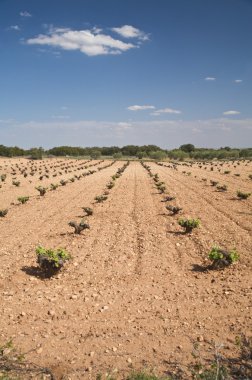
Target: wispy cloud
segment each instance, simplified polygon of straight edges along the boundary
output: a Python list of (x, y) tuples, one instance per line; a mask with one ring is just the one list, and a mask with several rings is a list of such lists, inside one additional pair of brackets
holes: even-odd
[(198, 146), (214, 146), (218, 147), (223, 145), (243, 146), (247, 146), (247, 142), (251, 136), (252, 128), (252, 119), (234, 119), (226, 117), (216, 119), (196, 120), (152, 120), (132, 121), (130, 122), (122, 120), (118, 122), (90, 120), (80, 120), (76, 121), (68, 120), (34, 121), (20, 122), (14, 120), (0, 128), (0, 140), (6, 145), (36, 146), (41, 145), (45, 147), (49, 146), (66, 145), (73, 145), (78, 146), (81, 141), (85, 141), (86, 146), (124, 145), (131, 144), (155, 144), (166, 148), (178, 146), (182, 144), (186, 141), (191, 141)]
[(208, 81), (214, 81), (217, 79), (214, 77), (205, 77), (205, 80)]
[(244, 81), (240, 79), (239, 79), (234, 80), (235, 83), (240, 83)]
[(61, 120), (70, 119), (70, 116), (66, 115), (52, 115), (52, 119), (57, 119)]
[(163, 109), (159, 109), (151, 113), (152, 116), (158, 116), (162, 114), (181, 114), (181, 111), (179, 110), (174, 109), (170, 108), (165, 108)]
[(0, 124), (13, 124), (17, 121), (15, 119), (0, 119)]
[(223, 111), (223, 115), (236, 115), (240, 114), (240, 112), (235, 110), (229, 110), (224, 112)]
[(115, 32), (121, 36), (125, 38), (138, 38), (141, 40), (147, 40), (149, 39), (147, 34), (140, 30), (132, 26), (128, 25), (125, 25), (121, 27), (112, 28), (111, 30)]
[(21, 17), (32, 17), (32, 13), (31, 15), (28, 11), (21, 11), (20, 14)]
[(115, 123), (117, 124), (111, 127), (113, 129), (114, 127), (114, 130), (118, 133), (124, 133), (132, 129), (133, 125), (131, 123), (125, 122), (117, 122), (119, 123)]
[(120, 54), (130, 49), (139, 47), (138, 42), (140, 38), (139, 36), (134, 36), (136, 39), (136, 43), (127, 43), (118, 39), (113, 38), (111, 35), (102, 33), (101, 29), (94, 28), (85, 30), (72, 30), (68, 28), (53, 28), (52, 26), (46, 34), (41, 34), (36, 37), (28, 39), (26, 43), (30, 45), (45, 45), (63, 49), (64, 50), (77, 50), (89, 56), (106, 55), (115, 55)]
[(127, 107), (128, 110), (134, 111), (147, 110), (151, 109), (155, 109), (155, 106), (151, 105), (135, 105)]
[(19, 31), (22, 29), (17, 25), (12, 25), (7, 29), (12, 30)]

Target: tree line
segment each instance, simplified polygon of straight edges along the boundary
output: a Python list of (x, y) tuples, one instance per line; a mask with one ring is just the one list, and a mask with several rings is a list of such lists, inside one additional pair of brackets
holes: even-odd
[(82, 147), (60, 146), (45, 150), (41, 147), (37, 148), (23, 149), (16, 146), (8, 147), (0, 144), (0, 156), (9, 157), (25, 156), (34, 159), (42, 159), (43, 156), (53, 156), (64, 157), (68, 156), (72, 157), (87, 156), (96, 159), (102, 156), (107, 157), (111, 157), (118, 159), (125, 157), (134, 157), (140, 159), (148, 158), (156, 160), (161, 160), (168, 158), (175, 160), (195, 159), (200, 160), (205, 159), (207, 160), (215, 158), (220, 159), (229, 159), (252, 158), (252, 148), (247, 148), (241, 149), (228, 147), (228, 146), (217, 149), (197, 148), (192, 144), (182, 144), (179, 148), (170, 150), (163, 149), (155, 145), (145, 145), (141, 146), (133, 145), (127, 145), (123, 147), (111, 146), (113, 147)]

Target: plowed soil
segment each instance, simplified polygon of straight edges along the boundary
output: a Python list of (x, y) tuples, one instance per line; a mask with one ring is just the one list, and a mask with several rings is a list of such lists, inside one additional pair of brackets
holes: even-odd
[[(134, 369), (154, 369), (158, 374), (163, 374), (176, 363), (182, 367), (191, 363), (193, 346), (196, 341), (204, 357), (212, 356), (213, 346), (222, 344), (226, 355), (233, 358), (236, 354), (234, 346), (236, 336), (249, 335), (252, 325), (251, 303), (252, 287), (251, 274), (252, 222), (252, 197), (242, 201), (236, 200), (236, 190), (251, 191), (252, 186), (247, 174), (252, 173), (252, 164), (239, 166), (240, 177), (229, 176), (196, 167), (176, 170), (149, 162), (152, 173), (158, 173), (161, 181), (165, 182), (167, 189), (165, 194), (159, 194), (152, 179), (139, 162), (131, 162), (109, 193), (108, 199), (103, 203), (94, 203), (94, 197), (102, 193), (115, 171), (124, 164), (118, 161), (110, 167), (49, 192), (43, 197), (37, 196), (34, 187), (40, 185), (38, 176), (14, 189), (10, 181), (0, 189), (0, 209), (7, 207), (9, 211), (5, 218), (0, 218), (1, 241), (0, 248), (0, 311), (1, 315), (0, 334), (0, 345), (12, 338), (17, 348), (22, 352), (27, 352), (26, 359), (40, 366), (50, 368), (57, 380), (67, 375), (72, 379), (94, 378), (99, 373), (110, 373), (120, 377)], [(36, 268), (35, 248), (39, 245), (49, 248), (63, 247), (71, 253), (72, 259), (56, 276), (44, 279)], [(207, 256), (213, 244), (228, 249), (236, 248), (240, 255), (239, 262), (225, 269), (216, 271), (205, 269), (209, 263)], [(183, 207), (180, 216), (198, 218), (202, 221), (200, 227), (189, 235), (183, 233), (177, 222), (178, 216), (171, 216), (161, 201), (165, 195), (174, 195), (177, 199), (171, 203)], [(95, 213), (87, 218), (91, 228), (76, 236), (68, 225), (69, 220), (79, 221), (83, 216), (82, 206), (92, 207)], [(216, 179), (228, 185), (228, 191), (223, 193), (210, 186), (209, 179)], [(33, 195), (25, 205), (17, 205), (16, 198), (21, 195)], [(105, 166), (110, 162), (102, 162), (93, 168)], [(8, 165), (16, 163), (15, 159), (4, 162)], [(183, 174), (182, 170), (191, 171), (191, 176)], [(208, 181), (203, 183), (200, 177), (206, 177)]]

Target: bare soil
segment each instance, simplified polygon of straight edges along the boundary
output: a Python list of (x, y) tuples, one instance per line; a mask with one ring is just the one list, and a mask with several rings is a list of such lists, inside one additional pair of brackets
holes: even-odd
[[(193, 345), (197, 342), (203, 356), (210, 357), (213, 352), (213, 346), (222, 344), (226, 355), (231, 358), (236, 356), (235, 337), (244, 334), (250, 336), (252, 323), (251, 300), (252, 196), (243, 202), (236, 199), (236, 190), (252, 191), (252, 182), (247, 176), (252, 172), (251, 164), (242, 163), (235, 170), (240, 176), (226, 175), (194, 166), (188, 168), (180, 165), (177, 170), (149, 162), (152, 173), (158, 173), (161, 181), (165, 182), (167, 189), (165, 194), (159, 194), (152, 180), (139, 162), (131, 162), (109, 193), (108, 199), (100, 204), (94, 202), (94, 197), (103, 193), (112, 176), (123, 163), (119, 161), (99, 172), (98, 167), (107, 166), (109, 162), (100, 162), (93, 168), (96, 172), (59, 188), (40, 197), (34, 187), (41, 184), (38, 175), (24, 178), (19, 174), (15, 175), (18, 179), (22, 177), (20, 187), (15, 188), (12, 184), (11, 168), (17, 163), (22, 167), (27, 165), (25, 160), (1, 159), (0, 164), (0, 174), (7, 172), (6, 184), (0, 189), (0, 209), (7, 207), (9, 211), (6, 217), (0, 219), (1, 242), (0, 249), (0, 314), (0, 345), (12, 338), (16, 347), (22, 352), (27, 352), (25, 359), (40, 366), (50, 368), (57, 380), (67, 376), (72, 379), (95, 378), (98, 373), (110, 373), (120, 377), (134, 369), (153, 369), (159, 374), (163, 374), (176, 363), (182, 367), (192, 362)], [(63, 247), (71, 253), (72, 259), (58, 275), (47, 279), (43, 278), (37, 269), (35, 249), (38, 244), (50, 248)], [(209, 251), (214, 244), (226, 249), (236, 248), (240, 255), (239, 262), (221, 271), (204, 270), (209, 263), (207, 257)], [(86, 170), (76, 170), (84, 164), (80, 160), (47, 160), (45, 165), (52, 166), (49, 178), (42, 180), (43, 185), (69, 178)], [(69, 220), (81, 221), (84, 206), (93, 208), (95, 213), (87, 218), (91, 228), (76, 236), (68, 225)], [(176, 220), (181, 216), (201, 219), (201, 227), (190, 234), (183, 234)], [(184, 208), (179, 216), (171, 216), (161, 201), (165, 195), (175, 195), (177, 200), (169, 203)], [(71, 161), (73, 172), (52, 179), (53, 167), (60, 164), (64, 166)], [(228, 184), (228, 191), (222, 194), (209, 184), (211, 178)], [(18, 206), (17, 196), (32, 195), (26, 204)], [(202, 177), (208, 178), (206, 183), (202, 181)], [(192, 175), (182, 174), (185, 170)]]

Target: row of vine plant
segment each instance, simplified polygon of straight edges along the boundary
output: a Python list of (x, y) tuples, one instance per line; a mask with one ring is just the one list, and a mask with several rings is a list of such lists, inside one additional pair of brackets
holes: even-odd
[[(210, 179), (209, 182), (210, 182), (210, 186), (214, 187), (218, 192), (227, 192), (229, 187), (225, 184), (220, 184), (219, 181), (214, 180)], [(251, 195), (252, 193), (239, 190), (237, 190), (236, 193), (236, 199), (240, 200), (244, 200), (248, 199)], [(177, 165), (179, 164), (174, 164), (164, 165), (166, 164), (160, 162), (156, 162), (157, 165), (177, 170)], [(190, 171), (188, 172), (184, 170), (183, 169), (182, 174), (189, 176), (191, 176), (192, 173)], [(223, 174), (227, 175), (230, 174), (230, 170), (225, 170)], [(207, 178), (203, 177), (201, 180), (206, 184), (207, 184)], [(251, 181), (252, 179), (252, 174), (249, 174), (248, 177)], [(236, 172), (235, 176), (240, 176), (240, 174)], [(200, 164), (199, 168), (203, 167)], [(197, 178), (196, 174), (194, 178)]]
[[(35, 187), (41, 197), (44, 197), (47, 192), (49, 191), (53, 191), (57, 190), (58, 187), (67, 185), (83, 178), (91, 175), (99, 171), (103, 170), (114, 165), (116, 161), (113, 161), (108, 164), (104, 166), (100, 167), (97, 168), (97, 171), (95, 170), (91, 170), (91, 169), (86, 172), (81, 173), (80, 175), (76, 175), (68, 180), (63, 179), (58, 183), (51, 183), (50, 188), (46, 187), (40, 186)], [(14, 205), (24, 204), (27, 203), (31, 197), (32, 196), (24, 195), (26, 196), (21, 196), (17, 198), (17, 199), (19, 203), (17, 204), (11, 204)], [(2, 208), (0, 210), (0, 217), (5, 217), (10, 209)], [(100, 162), (93, 164), (86, 166), (86, 168), (87, 168), (98, 165)]]
[[(211, 263), (204, 269), (222, 269), (234, 263), (239, 260), (239, 256), (238, 252), (234, 249), (229, 250), (221, 248), (217, 246), (213, 246), (208, 254), (208, 257)], [(144, 162), (141, 161), (141, 164), (147, 172), (150, 177), (153, 181), (155, 186), (161, 195), (165, 195), (161, 202), (165, 203), (165, 207), (168, 212), (169, 210), (170, 216), (172, 216), (181, 214), (183, 209), (178, 205), (174, 203), (176, 197), (172, 195), (166, 195), (166, 187), (165, 182), (160, 180), (158, 173), (153, 173), (150, 166), (149, 166)], [(192, 234), (193, 230), (199, 227), (201, 223), (200, 219), (196, 218), (182, 218), (180, 217), (177, 221), (180, 227), (182, 227), (184, 231), (182, 232), (185, 234)]]
[[(47, 248), (40, 246), (36, 248), (37, 262), (41, 270), (46, 277), (51, 277), (56, 273), (64, 266), (65, 262), (71, 259), (71, 254), (67, 250), (60, 248), (55, 249)], [(112, 175), (110, 181), (106, 185), (106, 189), (103, 190), (102, 194), (98, 195), (94, 197), (94, 205), (99, 204), (105, 202), (108, 198), (110, 194), (111, 189), (115, 186), (116, 180), (121, 177), (123, 173), (129, 164), (128, 160), (123, 166), (118, 169), (114, 175)], [(85, 214), (83, 218), (79, 221), (71, 221), (67, 224), (74, 229), (74, 234), (80, 235), (82, 231), (86, 230), (91, 228), (88, 220), (90, 216), (94, 215), (94, 208), (87, 206), (83, 206), (82, 208)]]

